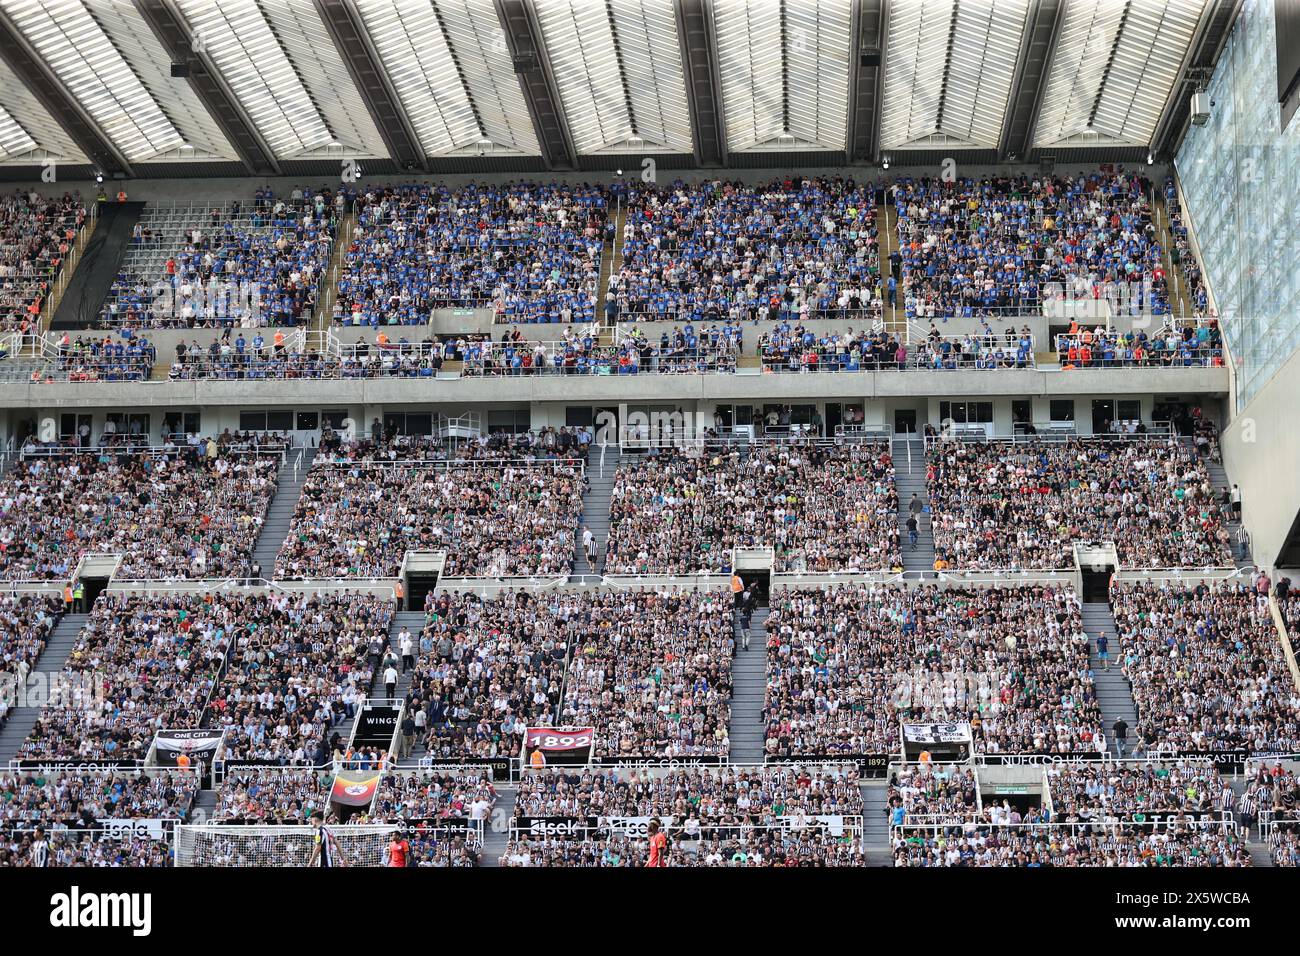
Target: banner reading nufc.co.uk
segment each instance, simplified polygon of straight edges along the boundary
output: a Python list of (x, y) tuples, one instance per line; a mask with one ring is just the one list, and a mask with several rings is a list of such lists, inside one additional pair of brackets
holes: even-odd
[(594, 733), (594, 727), (529, 727), (525, 736), (523, 762), (524, 768), (554, 765), (584, 765), (590, 762)]

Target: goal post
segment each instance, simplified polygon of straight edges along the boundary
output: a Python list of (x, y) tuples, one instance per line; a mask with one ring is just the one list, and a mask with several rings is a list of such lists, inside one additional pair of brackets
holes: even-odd
[[(307, 825), (177, 825), (174, 835), (175, 867), (304, 867), (309, 864), (315, 840), (315, 828)], [(384, 865), (384, 854), (393, 832), (400, 829), (395, 825), (336, 825), (326, 827), (335, 839), (344, 866), (378, 867)]]

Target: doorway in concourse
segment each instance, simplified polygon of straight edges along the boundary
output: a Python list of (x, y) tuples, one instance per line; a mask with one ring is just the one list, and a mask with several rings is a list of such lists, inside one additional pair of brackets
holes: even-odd
[(900, 409), (894, 410), (894, 430), (896, 434), (905, 434), (914, 435), (917, 430), (917, 411), (914, 409)]

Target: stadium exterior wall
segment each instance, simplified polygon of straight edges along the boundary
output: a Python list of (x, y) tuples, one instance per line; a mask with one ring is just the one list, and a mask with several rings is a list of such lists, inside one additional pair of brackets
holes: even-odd
[(1300, 408), (1300, 351), (1296, 351), (1255, 395), (1253, 400), (1236, 416), (1225, 430), (1221, 442), (1226, 470), (1242, 491), (1243, 522), (1250, 537), (1255, 563), (1271, 571), (1277, 569), (1277, 563), (1300, 508), (1300, 430), (1296, 426), (1296, 410)]

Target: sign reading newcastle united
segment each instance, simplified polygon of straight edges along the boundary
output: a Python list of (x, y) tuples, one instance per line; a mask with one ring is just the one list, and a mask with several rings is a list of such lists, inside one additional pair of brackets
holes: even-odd
[(155, 738), (154, 750), (157, 763), (162, 766), (176, 766), (179, 755), (183, 753), (189, 756), (192, 761), (210, 764), (218, 751), (225, 730), (217, 729), (180, 729), (159, 731)]
[[(526, 733), (524, 743), (523, 762), (525, 768), (537, 765), (584, 765), (590, 762), (594, 735), (594, 727), (529, 727)], [(540, 752), (540, 759), (534, 756)]]

